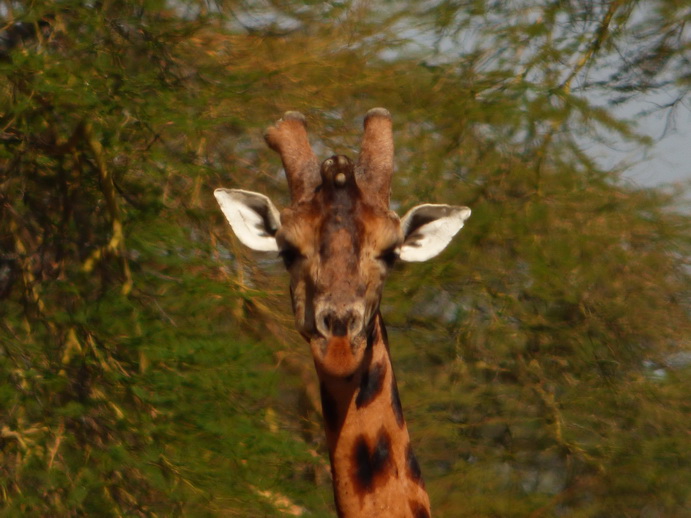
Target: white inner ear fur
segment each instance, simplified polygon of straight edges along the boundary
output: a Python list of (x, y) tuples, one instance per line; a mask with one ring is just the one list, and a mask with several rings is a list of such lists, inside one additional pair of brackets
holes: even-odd
[(261, 194), (244, 190), (219, 188), (214, 191), (214, 195), (233, 230), (242, 243), (253, 250), (267, 252), (279, 250), (275, 236), (280, 227), (280, 216), (279, 212), (269, 198)]
[(404, 241), (400, 248), (399, 259), (408, 262), (418, 262), (425, 261), (439, 254), (449, 243), (453, 237), (463, 226), (465, 221), (471, 215), (471, 210), (465, 207), (431, 204), (425, 204), (414, 207), (401, 218), (401, 226), (404, 236)]

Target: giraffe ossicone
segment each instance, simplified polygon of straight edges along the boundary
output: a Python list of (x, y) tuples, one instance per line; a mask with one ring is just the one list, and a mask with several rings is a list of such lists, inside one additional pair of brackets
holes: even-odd
[(264, 133), (267, 144), (281, 156), (291, 195), (291, 204), (280, 212), (265, 195), (237, 189), (216, 189), (214, 195), (240, 242), (255, 250), (280, 253), (290, 277), (292, 305), (297, 329), (309, 343), (320, 382), (324, 423), (332, 470), (335, 502), (339, 517), (430, 517), (430, 506), (418, 463), (413, 453), (390, 358), (388, 342), (379, 307), (384, 281), (395, 260), (425, 261), (441, 253), (471, 214), (467, 207), (433, 204), (417, 205), (400, 218), (389, 207), (394, 148), (391, 117), (387, 109), (375, 108), (365, 115), (361, 150), (356, 164), (344, 155), (334, 155), (320, 164), (309, 143), (305, 117), (297, 112), (288, 112)]

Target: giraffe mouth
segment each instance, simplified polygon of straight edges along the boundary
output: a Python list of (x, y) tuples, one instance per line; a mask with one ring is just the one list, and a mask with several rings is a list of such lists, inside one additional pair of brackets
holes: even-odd
[(353, 337), (343, 336), (333, 336), (326, 338), (320, 336), (314, 337), (310, 340), (310, 344), (315, 365), (319, 372), (332, 376), (343, 378), (352, 376), (363, 363), (364, 356), (367, 341), (364, 332)]

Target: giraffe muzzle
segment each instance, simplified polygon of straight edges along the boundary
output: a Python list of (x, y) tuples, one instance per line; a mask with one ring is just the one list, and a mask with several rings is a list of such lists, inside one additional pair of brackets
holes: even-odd
[(333, 376), (342, 377), (351, 375), (361, 365), (366, 343), (366, 335), (363, 324), (364, 320), (364, 311), (352, 306), (337, 311), (332, 308), (327, 308), (317, 313), (316, 324), (318, 334), (310, 340), (313, 356), (317, 367), (323, 372)]

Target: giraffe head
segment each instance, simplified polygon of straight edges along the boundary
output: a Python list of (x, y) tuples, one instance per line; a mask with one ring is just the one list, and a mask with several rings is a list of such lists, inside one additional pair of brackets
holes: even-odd
[(320, 376), (348, 377), (356, 371), (366, 356), (374, 319), (378, 311), (383, 285), (388, 272), (395, 261), (424, 261), (439, 254), (462, 227), (471, 210), (465, 207), (426, 204), (415, 207), (401, 218), (389, 209), (390, 186), (393, 169), (393, 143), (391, 117), (385, 109), (377, 108), (368, 112), (365, 118), (361, 152), (356, 164), (344, 155), (331, 156), (320, 165), (308, 142), (304, 116), (296, 112), (288, 112), (264, 134), (267, 144), (281, 156), (291, 194), (291, 205), (280, 212), (265, 195), (241, 190), (217, 189), (214, 194), (239, 240), (254, 250), (279, 252), (290, 275), (292, 303), (297, 329), (309, 343)]

